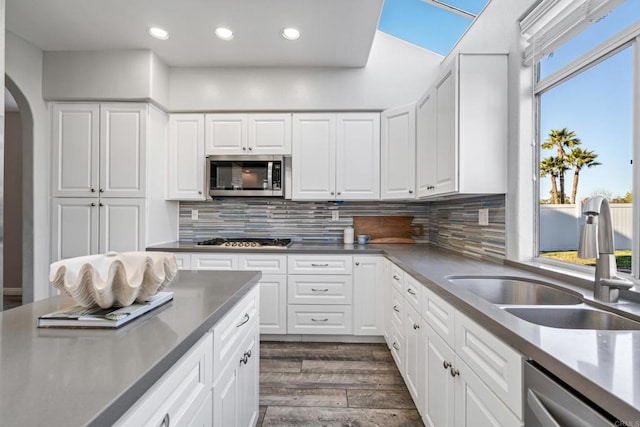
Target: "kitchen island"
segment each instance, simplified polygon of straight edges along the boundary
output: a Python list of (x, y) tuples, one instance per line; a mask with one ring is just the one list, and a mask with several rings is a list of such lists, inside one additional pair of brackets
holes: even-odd
[(640, 304), (637, 293), (626, 293), (618, 304), (606, 304), (595, 301), (587, 279), (559, 275), (540, 266), (534, 269), (523, 264), (490, 262), (467, 257), (429, 245), (419, 244), (373, 244), (361, 246), (327, 242), (295, 243), (286, 249), (270, 249), (266, 252), (258, 249), (237, 249), (205, 248), (191, 244), (176, 242), (148, 249), (200, 254), (204, 252), (235, 254), (284, 254), (296, 256), (308, 254), (384, 256), (423, 286), (528, 359), (533, 359), (558, 378), (618, 419), (627, 421), (640, 420), (640, 377), (637, 372), (640, 361), (640, 330), (610, 330), (568, 329), (542, 326), (524, 321), (482, 298), (455, 286), (447, 279), (453, 275), (501, 276), (527, 278), (545, 282), (580, 295), (587, 306), (607, 310), (635, 320), (640, 319)]
[(73, 329), (45, 329), (36, 327), (37, 317), (72, 305), (74, 301), (68, 296), (57, 296), (0, 313), (0, 425), (5, 426), (99, 426), (112, 425), (193, 346), (247, 295), (256, 287), (261, 275), (255, 272), (234, 272), (180, 271), (166, 290), (174, 292), (174, 300), (115, 330)]

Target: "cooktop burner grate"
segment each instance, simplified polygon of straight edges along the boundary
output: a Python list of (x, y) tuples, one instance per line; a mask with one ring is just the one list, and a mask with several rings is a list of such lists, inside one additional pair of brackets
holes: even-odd
[(285, 248), (289, 246), (291, 242), (291, 239), (277, 239), (235, 238), (215, 238), (199, 242), (196, 245), (218, 246), (228, 248)]

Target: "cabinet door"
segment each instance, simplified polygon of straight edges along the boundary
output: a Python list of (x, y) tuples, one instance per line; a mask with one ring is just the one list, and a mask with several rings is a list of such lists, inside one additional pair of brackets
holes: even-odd
[(414, 401), (417, 405), (419, 401), (419, 379), (422, 368), (420, 365), (420, 353), (421, 349), (420, 342), (420, 335), (421, 321), (418, 312), (412, 307), (408, 305), (405, 311), (406, 315), (404, 326), (405, 349), (404, 354), (404, 368), (403, 376), (408, 389)]
[(213, 395), (211, 390), (206, 397), (202, 404), (192, 419), (188, 421), (188, 427), (211, 427), (213, 424)]
[(386, 258), (382, 258), (382, 273), (380, 286), (382, 290), (382, 301), (383, 305), (382, 314), (382, 321), (383, 335), (388, 346), (390, 345), (390, 332), (391, 312), (388, 307), (388, 303), (391, 299), (391, 262)]
[(240, 384), (239, 375), (241, 367), (239, 359), (233, 358), (224, 369), (214, 385), (213, 392), (213, 426), (218, 427), (239, 426), (239, 401), (240, 397), (239, 392)]
[(52, 108), (52, 197), (90, 197), (98, 195), (99, 183), (99, 104), (54, 104)]
[(422, 321), (421, 328), (420, 343), (421, 369), (419, 381), (420, 396), (417, 405), (426, 426), (433, 427), (450, 427), (454, 425), (455, 404), (454, 393), (454, 379), (451, 375), (451, 368), (455, 362), (455, 353), (435, 332), (426, 322)]
[(337, 115), (337, 133), (336, 182), (336, 198), (342, 200), (379, 200), (380, 196), (380, 116), (376, 113), (347, 113)]
[(145, 199), (114, 199), (104, 198), (100, 199), (99, 214), (99, 227), (100, 231), (99, 238), (99, 250), (101, 254), (110, 251), (123, 252), (144, 250), (146, 243), (144, 240), (145, 220)]
[(354, 301), (353, 305), (354, 315), (354, 335), (382, 335), (384, 329), (385, 295), (383, 268), (383, 258), (375, 257), (356, 256), (354, 259), (353, 280), (354, 292)]
[(227, 155), (248, 154), (247, 114), (205, 114), (205, 125), (206, 155)]
[(146, 182), (147, 104), (102, 104), (100, 108), (101, 113), (100, 130), (100, 185), (99, 190), (101, 197), (127, 197), (140, 198), (145, 196)]
[(52, 261), (98, 253), (98, 198), (52, 198), (52, 205)]
[(248, 114), (248, 149), (250, 154), (281, 155), (291, 155), (291, 143), (292, 139), (291, 118), (291, 114)]
[(287, 275), (263, 275), (259, 282), (260, 290), (260, 332), (264, 334), (287, 334), (287, 329), (286, 319), (287, 313)]
[(241, 347), (243, 351), (243, 361), (240, 365), (240, 385), (238, 390), (240, 395), (239, 402), (239, 426), (246, 427), (252, 427), (256, 425), (258, 419), (259, 407), (259, 359), (260, 355), (259, 346), (259, 333), (257, 323), (256, 323), (246, 341)]
[(173, 200), (205, 200), (205, 161), (204, 138), (204, 114), (176, 114), (169, 117), (169, 133), (167, 165), (168, 169), (167, 180), (167, 198)]
[(292, 200), (331, 200), (336, 198), (335, 191), (336, 167), (335, 161), (336, 157), (336, 124), (335, 115), (329, 114), (294, 114), (293, 119), (292, 164)]
[(435, 146), (430, 150), (434, 160), (431, 164), (435, 174), (434, 190), (432, 194), (439, 194), (452, 192), (457, 190), (457, 143), (456, 120), (456, 100), (455, 79), (452, 70), (436, 85), (436, 108), (437, 112), (436, 117), (436, 135)]
[(523, 425), (522, 423), (462, 360), (457, 358), (455, 365), (459, 374), (455, 379), (455, 427), (485, 426), (488, 427), (519, 427)]
[(381, 196), (382, 200), (403, 199), (415, 199), (416, 167), (416, 135), (415, 118), (416, 104), (411, 104), (406, 106), (381, 112)]
[(429, 90), (418, 102), (416, 106), (416, 185), (417, 197), (425, 197), (433, 194), (435, 187), (435, 171), (433, 165), (435, 161), (434, 153), (434, 149), (436, 142), (436, 96), (434, 90)]

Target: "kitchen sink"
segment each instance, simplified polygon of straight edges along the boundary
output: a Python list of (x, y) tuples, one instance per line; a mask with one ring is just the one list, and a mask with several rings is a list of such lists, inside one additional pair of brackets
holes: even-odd
[(543, 326), (566, 329), (620, 330), (640, 330), (640, 322), (635, 321), (612, 313), (583, 307), (503, 307), (504, 310), (519, 318), (528, 322)]
[(579, 294), (557, 288), (536, 280), (513, 277), (499, 276), (449, 276), (448, 281), (460, 288), (468, 291), (491, 303), (499, 305), (575, 305), (583, 302)]

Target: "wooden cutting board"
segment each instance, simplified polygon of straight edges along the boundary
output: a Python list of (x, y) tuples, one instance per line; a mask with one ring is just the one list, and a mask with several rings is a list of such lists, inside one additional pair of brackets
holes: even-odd
[(355, 235), (365, 234), (370, 236), (369, 243), (414, 243), (413, 237), (423, 236), (424, 232), (422, 224), (411, 225), (414, 216), (353, 216)]

